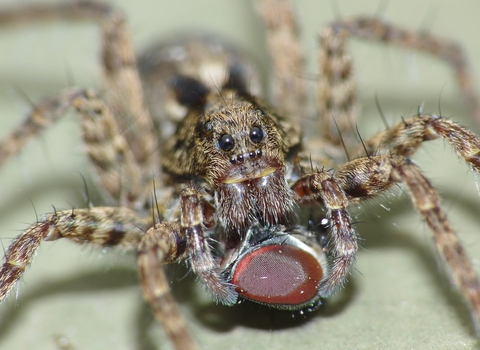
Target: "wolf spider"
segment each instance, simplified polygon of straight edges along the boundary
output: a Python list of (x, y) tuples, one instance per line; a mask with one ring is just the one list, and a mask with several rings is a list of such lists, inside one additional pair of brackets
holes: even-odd
[[(156, 258), (157, 251), (171, 244), (177, 252), (166, 256), (166, 262), (188, 257), (194, 271), (219, 301), (229, 304), (235, 296), (230, 285), (231, 278), (217, 272), (219, 266), (235, 261), (238, 248), (252, 249), (259, 235), (266, 235), (258, 247), (270, 240), (279, 239), (284, 247), (300, 254), (293, 245), (301, 244), (285, 232), (295, 233), (321, 256), (327, 250), (331, 260), (328, 264), (312, 262), (316, 271), (323, 269), (326, 280), (318, 280), (320, 292), (300, 302), (304, 308), (318, 307), (318, 296), (328, 297), (341, 286), (355, 258), (357, 237), (346, 209), (347, 205), (382, 193), (398, 182), (406, 182), (406, 190), (426, 221), (439, 227), (434, 232), (438, 249), (442, 251), (456, 279), (468, 279), (458, 286), (466, 297), (468, 288), (474, 288), (469, 300), (474, 319), (480, 314), (478, 281), (458, 242), (444, 242), (456, 237), (443, 215), (435, 191), (409, 158), (424, 139), (434, 139), (439, 132), (477, 171), (479, 164), (474, 156), (480, 147), (476, 136), (447, 119), (424, 114), (407, 118), (391, 129), (390, 137), (383, 133), (361, 142), (354, 137), (354, 87), (350, 79), (350, 69), (344, 67), (341, 74), (348, 84), (339, 87), (328, 81), (323, 87), (320, 101), (325, 101), (327, 95), (336, 90), (347, 95), (344, 103), (333, 118), (329, 113), (336, 106), (318, 106), (323, 116), (323, 140), (311, 139), (300, 150), (297, 126), (275, 116), (276, 124), (268, 121), (273, 109), (263, 104), (249, 117), (256, 118), (258, 124), (248, 128), (248, 141), (262, 146), (239, 155), (259, 159), (271, 158), (264, 164), (258, 164), (246, 175), (249, 179), (243, 190), (247, 192), (249, 187), (264, 188), (254, 182), (276, 174), (276, 192), (262, 205), (263, 196), (232, 199), (231, 186), (245, 183), (245, 179), (217, 172), (218, 165), (207, 167), (209, 161), (198, 162), (203, 153), (194, 153), (197, 147), (189, 143), (188, 131), (178, 131), (166, 147), (175, 148), (174, 144), (181, 146), (178, 156), (166, 157), (163, 164), (164, 174), (158, 173), (160, 157), (156, 145), (158, 134), (153, 135), (150, 119), (141, 106), (140, 91), (136, 79), (131, 48), (123, 43), (125, 57), (115, 50), (115, 38), (110, 38), (105, 48), (114, 50), (105, 55), (106, 88), (103, 97), (117, 114), (97, 136), (92, 132), (102, 130), (97, 122), (90, 126), (84, 121), (87, 151), (97, 172), (100, 186), (117, 208), (109, 209), (103, 207), (57, 211), (36, 223), (26, 230), (27, 243), (17, 239), (6, 251), (8, 263), (3, 266), (0, 287), (3, 298), (24, 270), (23, 265), (15, 275), (13, 266), (29, 264), (35, 247), (43, 239), (56, 239), (62, 236), (81, 243), (89, 242), (103, 247), (120, 245), (127, 249), (137, 250), (144, 294), (171, 339), (178, 348), (190, 348), (193, 344), (169, 294), (166, 281)], [(295, 61), (296, 38), (287, 21), (277, 21), (291, 14), (289, 9), (267, 18), (293, 36), (287, 40), (288, 55), (278, 46), (272, 48), (274, 67), (290, 64), (288, 71), (272, 78), (273, 100), (281, 114), (302, 122), (307, 111), (298, 111), (305, 99), (304, 82), (299, 62)], [(258, 103), (249, 95), (255, 88), (233, 74), (227, 84), (183, 78), (176, 80), (177, 86), (183, 85), (175, 96), (194, 110), (208, 98), (214, 108), (235, 100), (236, 93), (250, 103)], [(46, 113), (72, 105), (83, 113), (86, 121), (89, 117), (107, 117), (108, 111), (102, 101), (92, 94), (76, 89), (55, 97), (66, 103), (65, 107), (51, 100), (36, 105), (39, 111)], [(330, 244), (325, 247), (314, 237), (307, 221), (294, 206), (318, 206), (318, 202), (325, 206), (331, 227)], [(107, 221), (108, 230), (103, 232), (87, 227), (39, 238), (32, 244), (29, 236), (45, 236), (48, 221), (57, 226), (77, 215), (79, 227), (90, 219), (97, 224), (105, 215), (114, 216), (115, 225)], [(114, 147), (95, 147), (94, 143), (111, 131), (119, 111), (125, 111), (132, 119), (119, 122), (118, 132), (113, 131)], [(226, 152), (234, 151), (237, 138), (225, 133), (214, 137), (215, 144)], [(224, 169), (247, 162), (237, 154), (218, 160)], [(277, 152), (262, 143), (267, 137), (283, 139), (283, 151)], [(1, 147), (0, 151), (20, 143), (18, 136), (25, 136), (24, 128)], [(203, 235), (194, 232), (203, 230), (213, 238), (216, 252), (212, 252)], [(412, 136), (425, 135), (415, 141), (411, 136), (400, 138), (413, 124), (417, 129)], [(122, 170), (114, 169), (106, 153), (113, 148), (117, 158), (114, 163)], [(154, 180), (158, 193), (155, 208), (150, 208)], [(211, 126), (195, 129), (210, 139)], [(165, 220), (152, 227), (158, 209)], [(248, 299), (257, 298), (236, 288), (236, 292)], [(217, 152), (211, 145), (203, 144), (201, 149)], [(297, 86), (294, 93), (282, 86), (291, 84)], [(125, 226), (129, 226), (130, 238), (121, 233)], [(460, 140), (453, 140), (452, 129), (461, 135)], [(284, 178), (288, 179), (294, 194), (283, 183)], [(178, 223), (180, 205), (185, 218)], [(235, 205), (235, 216), (225, 209)], [(114, 37), (124, 33), (116, 26)], [(143, 70), (153, 71), (146, 61)], [(249, 67), (240, 61), (239, 66), (248, 71)], [(223, 88), (220, 98), (215, 92), (217, 88)], [(96, 10), (79, 16), (90, 17)], [(80, 12), (69, 9), (75, 18)], [(176, 103), (173, 110), (183, 112)], [(275, 126), (280, 124), (279, 135), (275, 131)], [(330, 167), (338, 169), (336, 173), (328, 171)], [(193, 95), (184, 94), (186, 90), (194, 91)], [(271, 36), (268, 43), (278, 43)], [(230, 191), (222, 203), (223, 193)], [(100, 16), (99, 22), (109, 23)], [(431, 128), (422, 129), (424, 122)], [(197, 162), (191, 169), (185, 166)], [(158, 303), (154, 298), (166, 298)], [(237, 280), (240, 288), (244, 282)]]

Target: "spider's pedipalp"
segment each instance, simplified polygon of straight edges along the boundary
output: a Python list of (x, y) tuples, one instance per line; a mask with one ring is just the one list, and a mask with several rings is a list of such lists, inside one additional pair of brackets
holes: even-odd
[(349, 203), (347, 195), (342, 187), (342, 182), (328, 172), (324, 171), (320, 171), (313, 174), (304, 176), (295, 183), (292, 188), (299, 197), (300, 200), (306, 200), (315, 199), (322, 203), (327, 209), (327, 217), (330, 223), (329, 242), (330, 240), (330, 253), (332, 257), (331, 269), (329, 274), (322, 282), (319, 289), (319, 294), (323, 297), (328, 297), (334, 293), (343, 286), (349, 271), (354, 262), (358, 248), (358, 239), (356, 231), (352, 224), (350, 216), (346, 209)]
[(331, 224), (330, 238), (332, 246), (331, 253), (333, 259), (330, 276), (321, 284), (326, 297), (342, 286), (350, 267), (354, 263), (357, 247), (357, 237), (346, 209), (349, 204), (367, 199), (382, 193), (389, 188), (396, 182), (404, 183), (410, 196), (414, 206), (430, 229), (438, 251), (444, 259), (452, 274), (454, 282), (470, 305), (476, 329), (480, 323), (480, 284), (475, 272), (445, 214), (440, 205), (440, 198), (429, 182), (410, 159), (400, 156), (389, 154), (363, 158), (359, 158), (347, 163), (332, 177), (322, 172), (304, 176), (296, 182), (293, 188), (297, 195), (304, 200), (316, 199), (322, 202), (328, 210), (327, 214)]
[(228, 305), (234, 305), (237, 299), (237, 293), (234, 291), (233, 286), (224, 281), (217, 272), (219, 268), (218, 263), (214, 260), (208, 240), (203, 225), (204, 220), (203, 215), (202, 203), (200, 194), (195, 189), (188, 187), (182, 192), (180, 205), (182, 210), (181, 218), (180, 222), (181, 230), (186, 233), (190, 262), (193, 272), (198, 275), (200, 280), (216, 300), (218, 302)]

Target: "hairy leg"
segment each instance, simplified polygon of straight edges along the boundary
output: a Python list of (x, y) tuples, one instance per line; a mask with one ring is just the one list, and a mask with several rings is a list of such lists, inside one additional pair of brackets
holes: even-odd
[(289, 2), (284, 0), (259, 0), (257, 3), (257, 10), (265, 25), (266, 29), (266, 37), (272, 63), (270, 83), (272, 97), (271, 102), (277, 107), (279, 112), (297, 122), (301, 121), (307, 111), (305, 105), (307, 101), (306, 97), (306, 83), (303, 70), (304, 56), (299, 37), (299, 30), (291, 8)]
[[(132, 176), (132, 187), (144, 187), (136, 189), (131, 194), (129, 188), (123, 188), (124, 197), (118, 192), (108, 194), (116, 199), (120, 200), (120, 205), (136, 205), (141, 208), (149, 196), (152, 175), (160, 169), (160, 158), (152, 121), (143, 103), (143, 94), (136, 66), (136, 60), (127, 24), (122, 13), (109, 5), (87, 1), (79, 1), (62, 4), (44, 5), (36, 5), (13, 7), (0, 13), (0, 27), (18, 24), (41, 22), (56, 20), (94, 21), (98, 23), (102, 34), (102, 65), (105, 85), (102, 97), (106, 106), (102, 110), (109, 109), (115, 121), (109, 124), (115, 124), (116, 132), (124, 137), (131, 151), (133, 162), (127, 162), (127, 167), (121, 167), (115, 171), (129, 172), (130, 167), (137, 176)], [(26, 123), (30, 128), (28, 137), (32, 137), (40, 130), (42, 125), (35, 120), (35, 110)], [(8, 156), (18, 152), (23, 145), (16, 136), (17, 146), (13, 147), (3, 144)], [(51, 101), (40, 108), (51, 108), (56, 120), (64, 110), (57, 108)], [(59, 97), (60, 107), (67, 108), (68, 98)], [(16, 135), (11, 135), (6, 137), (9, 142)], [(134, 168), (142, 168), (141, 173)]]
[(150, 306), (157, 320), (163, 327), (167, 335), (177, 349), (196, 349), (196, 346), (179, 311), (171, 293), (169, 284), (162, 266), (167, 263), (182, 259), (185, 254), (186, 242), (186, 238), (178, 224), (170, 223), (160, 223), (151, 228), (145, 235), (140, 244), (137, 258), (142, 286), (143, 294)]
[(415, 208), (429, 228), (439, 254), (444, 260), (451, 273), (453, 281), (469, 304), (475, 330), (478, 334), (480, 323), (480, 285), (476, 273), (461, 244), (456, 233), (451, 226), (440, 204), (440, 198), (428, 180), (409, 159), (389, 154), (356, 159), (339, 168), (334, 176), (321, 171), (302, 178), (292, 187), (299, 197), (305, 200), (315, 199), (320, 201), (327, 207), (331, 224), (331, 230), (330, 235), (333, 259), (332, 272), (322, 285), (327, 296), (341, 287), (346, 278), (350, 267), (353, 263), (357, 247), (355, 230), (352, 226), (346, 209), (347, 205), (373, 197), (387, 190), (395, 183), (403, 183), (406, 187), (408, 193)]
[(32, 225), (22, 234), (15, 239), (6, 250), (4, 262), (0, 269), (0, 300), (4, 299), (7, 294), (23, 274), (26, 268), (31, 262), (36, 251), (42, 241), (52, 241), (63, 238), (82, 244), (89, 244), (101, 247), (117, 246), (127, 250), (136, 250), (139, 243), (150, 223), (129, 209), (125, 208), (97, 207), (88, 209), (74, 209), (47, 214), (40, 220)]
[(419, 114), (411, 118), (405, 119), (400, 123), (386, 130), (375, 135), (364, 142), (364, 144), (357, 149), (356, 154), (361, 154), (366, 152), (370, 155), (385, 154), (389, 153), (402, 156), (409, 157), (413, 155), (424, 141), (434, 140), (442, 137), (454, 150), (458, 156), (465, 160), (476, 172), (480, 172), (480, 139), (476, 134), (454, 122), (446, 118), (434, 115), (423, 114)]
[(320, 122), (320, 129), (324, 137), (338, 147), (342, 147), (343, 141), (348, 150), (358, 143), (354, 132), (359, 110), (356, 94), (356, 87), (353, 73), (352, 60), (346, 47), (348, 38), (356, 38), (379, 42), (425, 53), (437, 58), (450, 66), (454, 73), (462, 95), (471, 114), (478, 124), (480, 120), (480, 104), (474, 82), (472, 70), (460, 45), (455, 42), (440, 38), (428, 32), (407, 30), (387, 23), (378, 18), (370, 17), (360, 17), (338, 21), (333, 23), (320, 34), (319, 60), (319, 76), (317, 90), (317, 111)]

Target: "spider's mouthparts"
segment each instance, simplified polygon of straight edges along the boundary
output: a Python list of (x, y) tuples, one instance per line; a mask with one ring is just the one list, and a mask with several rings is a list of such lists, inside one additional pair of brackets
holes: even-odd
[(241, 173), (237, 173), (232, 176), (228, 177), (225, 181), (222, 181), (226, 184), (231, 184), (238, 183), (263, 177), (271, 174), (278, 170), (278, 168), (276, 167), (267, 167), (262, 169), (263, 170), (257, 173), (255, 172), (254, 171), (253, 176), (245, 176)]

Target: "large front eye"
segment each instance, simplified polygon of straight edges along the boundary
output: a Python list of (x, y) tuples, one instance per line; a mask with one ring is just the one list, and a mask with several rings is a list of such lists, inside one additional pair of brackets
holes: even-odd
[(225, 134), (221, 136), (219, 140), (219, 146), (222, 150), (227, 151), (229, 151), (234, 148), (235, 142), (234, 144), (234, 140), (232, 136), (228, 134)]
[(264, 134), (262, 129), (256, 126), (251, 128), (250, 133), (249, 135), (252, 142), (257, 143), (261, 142), (263, 138)]

